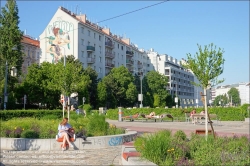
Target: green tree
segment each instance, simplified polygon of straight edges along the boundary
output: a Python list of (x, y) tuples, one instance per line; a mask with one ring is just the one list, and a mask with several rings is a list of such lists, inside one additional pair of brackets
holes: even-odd
[(98, 82), (97, 89), (98, 103), (98, 107), (102, 107), (106, 106), (107, 98), (108, 94), (107, 92), (107, 88), (104, 82), (103, 81), (99, 81), (101, 82)]
[(92, 105), (93, 108), (97, 108), (97, 86), (98, 82), (97, 77), (98, 77), (98, 73), (90, 67), (87, 67), (83, 72), (83, 74), (90, 77), (91, 83), (90, 85), (89, 83), (88, 91), (89, 99), (88, 104), (89, 102), (91, 106)]
[(240, 96), (239, 95), (239, 91), (235, 88), (234, 87), (232, 88), (227, 92), (229, 99), (227, 99), (231, 102), (232, 99), (232, 105), (240, 105), (241, 103)]
[[(204, 97), (204, 102), (205, 110), (206, 114), (208, 114), (207, 107), (207, 102), (206, 93), (207, 89), (218, 84), (223, 82), (224, 80), (225, 79), (219, 80), (218, 81), (218, 76), (222, 74), (223, 72), (224, 61), (225, 61), (223, 57), (224, 50), (220, 48), (217, 50), (216, 46), (212, 43), (207, 46), (206, 44), (203, 50), (199, 43), (198, 46), (198, 51), (194, 56), (193, 58), (189, 52), (187, 55), (187, 60), (186, 64), (183, 64), (184, 67), (191, 70), (200, 82), (197, 84), (193, 82), (194, 85), (202, 87), (204, 91), (205, 96)], [(206, 128), (206, 137), (208, 133), (207, 126), (207, 122), (205, 126)], [(207, 115), (206, 117), (206, 122), (207, 120)]]
[(220, 95), (216, 96), (216, 98), (214, 100), (213, 105), (216, 106), (223, 106), (227, 105), (229, 101), (227, 96), (226, 95), (225, 93), (224, 95)]
[[(112, 107), (123, 106), (123, 107), (128, 105), (128, 100), (126, 99), (131, 99), (131, 96), (126, 96), (134, 93), (130, 91), (135, 90), (137, 89), (135, 88), (131, 87), (136, 85), (130, 85), (130, 88), (129, 85), (129, 84), (134, 82), (134, 79), (132, 75), (128, 70), (128, 69), (123, 66), (121, 66), (117, 68), (113, 68), (109, 74), (103, 78), (103, 82), (104, 82), (107, 88), (108, 97), (109, 97), (108, 101), (113, 101), (110, 99), (115, 99), (113, 104), (112, 102)], [(129, 88), (129, 93), (126, 93)], [(134, 101), (130, 101), (131, 104)]]
[[(158, 102), (154, 101), (154, 106), (157, 107), (165, 107), (166, 105), (166, 99), (168, 94), (168, 90), (167, 92), (166, 87), (168, 82), (168, 78), (167, 77), (163, 75), (158, 72), (154, 71), (149, 71), (146, 76), (146, 80), (152, 94), (153, 97), (154, 95), (154, 99), (156, 99), (160, 101)], [(155, 97), (155, 95), (157, 95), (160, 97)]]
[[(6, 64), (7, 62), (8, 77), (7, 75), (8, 83), (7, 92), (12, 93), (12, 95), (14, 95), (13, 91), (15, 90), (8, 87), (14, 87), (14, 85), (17, 81), (17, 79), (13, 79), (10, 74), (10, 69), (14, 66), (17, 70), (17, 76), (21, 75), (21, 69), (23, 61), (23, 57), (21, 41), (22, 40), (23, 32), (21, 32), (18, 25), (19, 23), (18, 8), (15, 0), (7, 0), (5, 7), (1, 7), (0, 20), (0, 53), (0, 85), (1, 89), (0, 93), (2, 94), (5, 80), (5, 72)], [(10, 100), (8, 101), (8, 105), (7, 107), (14, 104), (15, 102), (14, 103), (10, 102), (15, 100)], [(11, 96), (9, 93), (9, 97)]]

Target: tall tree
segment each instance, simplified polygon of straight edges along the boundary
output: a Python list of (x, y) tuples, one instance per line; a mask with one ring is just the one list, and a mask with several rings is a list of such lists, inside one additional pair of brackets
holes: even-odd
[(163, 75), (158, 72), (154, 71), (147, 72), (146, 79), (148, 86), (149, 87), (155, 100), (157, 99), (157, 101), (154, 101), (154, 106), (157, 107), (165, 107), (166, 105), (166, 99), (168, 94), (168, 90), (167, 92), (166, 87), (168, 82), (168, 78), (167, 77)]
[[(129, 99), (133, 99), (132, 95), (136, 93), (131, 91), (136, 91), (136, 88), (134, 84), (133, 85), (129, 84), (134, 82), (134, 79), (132, 75), (128, 70), (128, 69), (123, 66), (121, 66), (117, 68), (113, 68), (109, 74), (103, 78), (103, 80), (107, 88), (108, 97), (111, 97), (115, 99), (115, 102), (113, 106), (112, 104), (112, 107), (123, 106), (127, 106), (128, 100)], [(130, 103), (134, 102), (132, 101), (133, 102), (128, 102)]]
[(229, 100), (228, 98), (229, 102), (232, 102), (232, 105), (240, 105), (241, 101), (240, 99), (239, 92), (236, 88), (235, 89), (234, 87), (230, 89), (227, 94), (228, 94)]
[[(21, 69), (23, 61), (23, 55), (21, 42), (23, 34), (23, 33), (19, 28), (18, 24), (19, 24), (18, 8), (15, 0), (8, 0), (4, 8), (3, 6), (1, 11), (0, 18), (0, 66), (5, 67), (5, 64), (7, 61), (8, 65), (8, 69), (9, 71), (11, 67), (16, 67), (17, 71), (17, 74), (20, 75), (21, 73)], [(2, 67), (1, 72), (1, 78), (3, 78), (4, 69)]]
[(83, 74), (89, 76), (91, 81), (91, 84), (89, 84), (88, 91), (89, 99), (88, 103), (90, 103), (90, 104), (93, 108), (97, 108), (97, 86), (98, 82), (97, 77), (98, 77), (98, 73), (90, 67), (87, 67), (83, 72)]
[[(218, 76), (222, 74), (223, 72), (224, 61), (225, 61), (223, 57), (224, 50), (220, 48), (217, 50), (216, 46), (212, 43), (207, 46), (206, 44), (203, 50), (199, 43), (198, 45), (198, 51), (194, 56), (193, 58), (189, 52), (187, 55), (187, 60), (186, 64), (183, 64), (184, 67), (191, 70), (195, 75), (199, 81), (199, 83), (197, 84), (193, 82), (194, 85), (202, 87), (204, 91), (204, 103), (206, 115), (205, 121), (207, 122), (208, 121), (207, 100), (206, 95), (207, 89), (218, 84), (223, 82), (224, 80), (225, 79), (219, 80), (218, 81)], [(206, 132), (206, 137), (208, 134), (207, 124), (206, 122), (205, 128)]]
[[(13, 87), (14, 87), (14, 83), (18, 81), (15, 79), (11, 78), (10, 71), (13, 66), (17, 69), (17, 76), (21, 75), (21, 69), (23, 61), (23, 57), (21, 41), (22, 40), (23, 32), (20, 31), (18, 25), (19, 23), (18, 8), (15, 0), (7, 0), (5, 7), (1, 7), (0, 20), (0, 86), (1, 90), (0, 93), (2, 92), (4, 85), (5, 79), (9, 80), (8, 81), (8, 86), (6, 84), (6, 89), (9, 94), (13, 92), (14, 89), (9, 89), (8, 87)], [(5, 76), (5, 69), (7, 68), (8, 74), (6, 78)], [(9, 99), (8, 105), (10, 104), (12, 105), (16, 102), (12, 103)]]

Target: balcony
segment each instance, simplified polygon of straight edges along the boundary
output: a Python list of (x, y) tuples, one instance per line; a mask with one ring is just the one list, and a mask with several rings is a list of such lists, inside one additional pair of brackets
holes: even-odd
[(87, 58), (87, 63), (95, 63), (95, 58)]
[(132, 67), (127, 67), (129, 71), (133, 73), (134, 72), (134, 68)]
[(133, 56), (134, 52), (133, 54), (133, 51), (126, 51), (126, 55), (131, 56)]
[(87, 46), (87, 51), (91, 52), (95, 51), (95, 47), (91, 46)]
[(115, 65), (111, 63), (105, 63), (105, 67), (109, 68), (113, 68)]
[(114, 47), (114, 43), (112, 42), (105, 42), (105, 46), (113, 49)]
[(111, 58), (112, 60), (115, 56), (115, 54), (114, 53), (106, 52), (105, 53), (105, 57), (107, 58)]
[(129, 60), (128, 58), (126, 61), (127, 66), (128, 65), (133, 65), (134, 63), (135, 62), (131, 59)]
[(138, 68), (140, 69), (144, 67), (143, 66), (142, 64), (138, 64)]

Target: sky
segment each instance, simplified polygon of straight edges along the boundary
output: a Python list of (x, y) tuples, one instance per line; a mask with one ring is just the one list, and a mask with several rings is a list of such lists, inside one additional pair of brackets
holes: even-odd
[[(19, 26), (21, 31), (26, 31), (27, 34), (35, 38), (38, 38), (50, 21), (60, 5), (77, 14), (86, 14), (88, 19), (93, 23), (97, 23), (102, 27), (108, 27), (113, 34), (116, 34), (130, 39), (131, 42), (146, 50), (152, 48), (160, 54), (167, 54), (179, 60), (183, 58), (187, 60), (187, 54), (189, 53), (194, 56), (198, 50), (197, 43), (203, 47), (211, 43), (225, 50), (223, 56), (225, 60), (223, 73), (217, 79), (226, 79), (221, 85), (235, 84), (241, 82), (249, 82), (249, 1), (168, 1), (160, 3), (164, 1), (25, 1), (17, 0), (19, 12), (20, 22)], [(7, 1), (1, 1), (2, 8)]]

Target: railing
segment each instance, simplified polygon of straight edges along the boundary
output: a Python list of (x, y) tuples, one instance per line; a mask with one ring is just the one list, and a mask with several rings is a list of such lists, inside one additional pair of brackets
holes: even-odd
[(105, 53), (105, 57), (108, 57), (113, 59), (115, 56), (115, 54), (114, 53), (106, 52)]
[(87, 61), (87, 63), (95, 63), (95, 58), (88, 58)]
[(140, 64), (139, 63), (138, 68), (143, 68), (143, 66), (144, 65)]
[(126, 51), (126, 55), (134, 56), (132, 55), (135, 54), (131, 51)]
[(111, 63), (105, 63), (105, 67), (113, 68), (115, 65)]
[(95, 47), (91, 46), (87, 46), (87, 51), (95, 51)]
[(129, 64), (133, 64), (135, 62), (132, 60), (126, 60), (126, 63)]
[(114, 43), (112, 42), (105, 42), (105, 46), (112, 48), (114, 48)]

